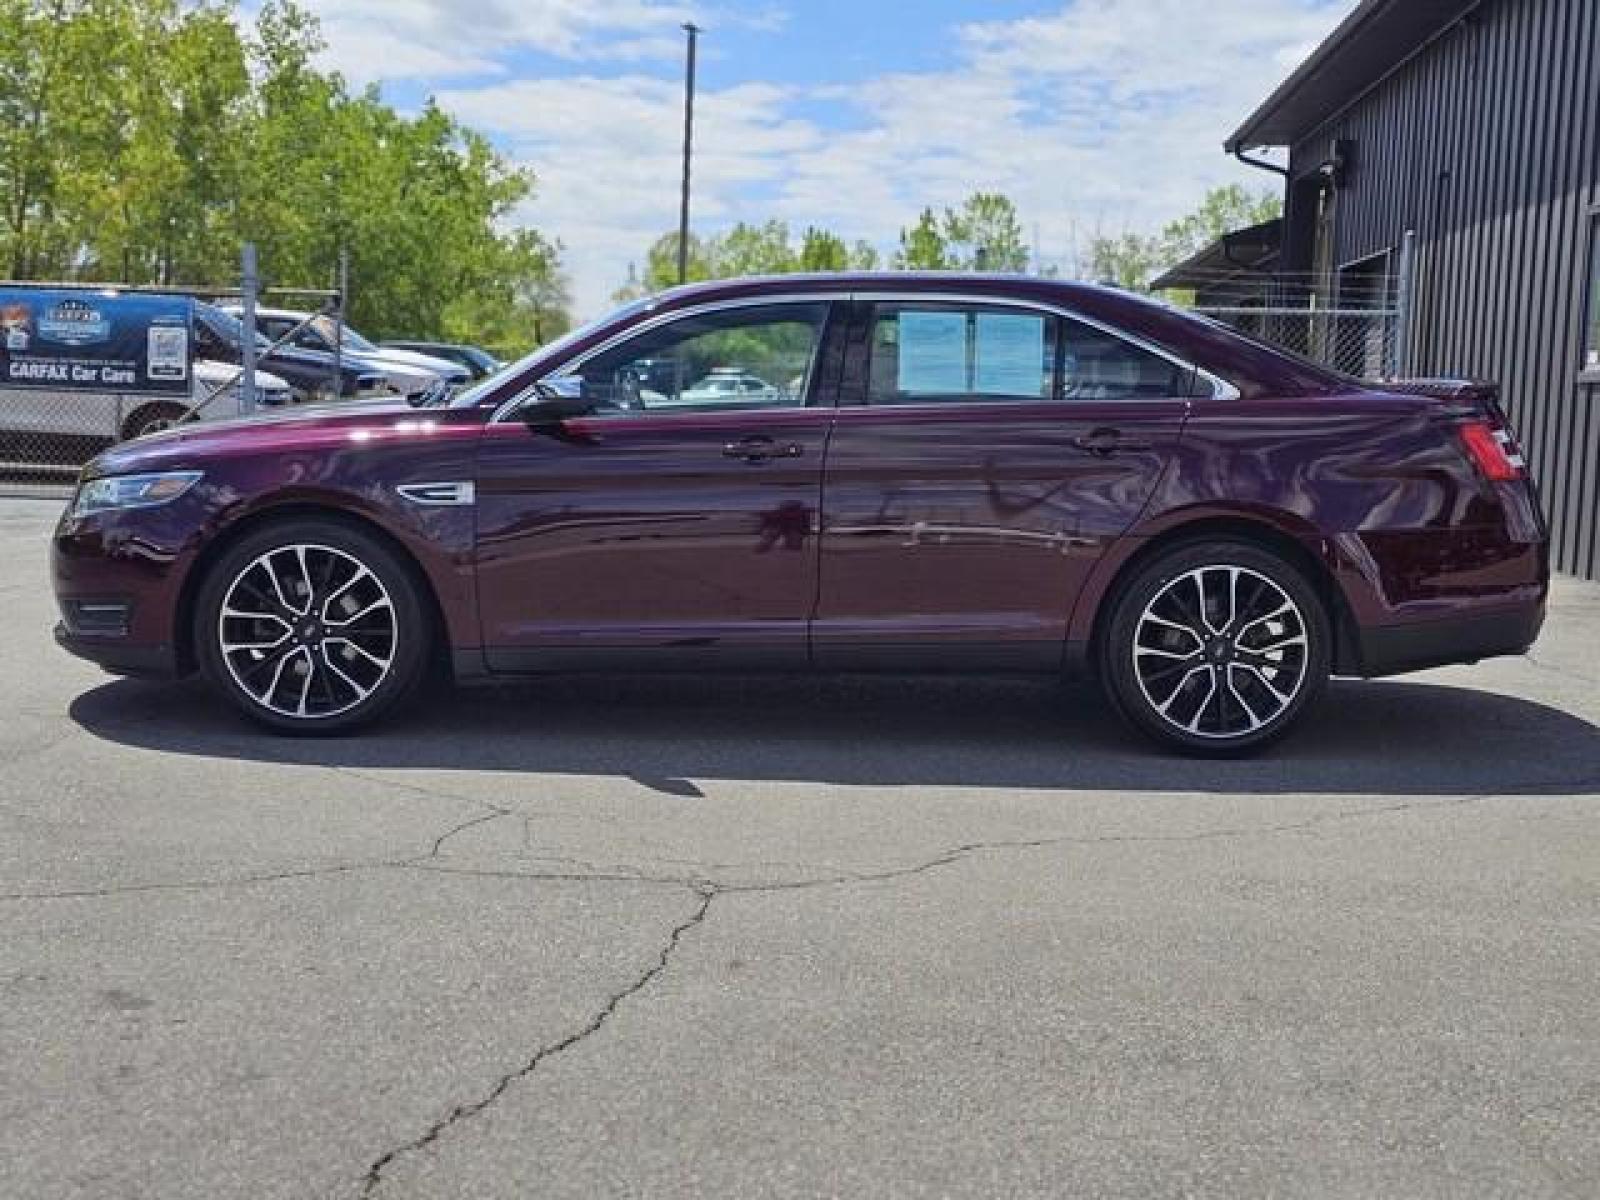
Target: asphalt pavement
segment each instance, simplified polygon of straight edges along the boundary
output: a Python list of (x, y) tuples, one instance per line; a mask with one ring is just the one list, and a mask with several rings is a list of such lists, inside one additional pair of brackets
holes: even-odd
[(1600, 587), (1561, 582), (1546, 635), (1530, 657), (1335, 688), (1301, 733), (1265, 758), (1206, 764), (1164, 757), (1121, 729), (1090, 692), (1027, 681), (567, 678), (435, 695), (406, 719), (362, 737), (300, 742), (259, 734), (195, 686), (117, 681), (56, 650), (45, 559), (59, 494), (0, 494), (0, 1197), (200, 1198), (849, 1196), (1556, 1197), (1600, 1195)]

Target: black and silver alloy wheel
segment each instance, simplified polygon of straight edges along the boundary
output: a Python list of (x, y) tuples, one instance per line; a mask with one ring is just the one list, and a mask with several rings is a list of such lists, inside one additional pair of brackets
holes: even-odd
[(209, 680), (249, 715), (279, 730), (309, 733), (334, 732), (367, 722), (413, 694), (426, 672), (429, 629), (414, 576), (382, 540), (342, 522), (308, 518), (285, 521), (280, 529), (269, 526), (237, 543), (215, 564), (202, 587), (196, 615), (196, 644), (201, 667)]
[(377, 576), (353, 556), (329, 546), (297, 543), (266, 551), (238, 573), (225, 597), (216, 630), (222, 657), (236, 684), (267, 710), (292, 719), (321, 719), (347, 712), (371, 696), (392, 670), (398, 644), (394, 604)]
[(1304, 616), (1286, 591), (1261, 573), (1239, 565), (1200, 566), (1169, 581), (1143, 609), (1132, 648), (1133, 670), (1145, 699), (1163, 719), (1188, 734), (1210, 738), (1232, 738), (1257, 732), (1280, 716), (1293, 702), (1306, 680), (1308, 643)]
[(1231, 754), (1259, 747), (1284, 733), (1326, 684), (1330, 654), (1329, 624), (1320, 597), (1297, 569), (1254, 543), (1221, 541), (1179, 545), (1142, 568), (1118, 594), (1100, 650), (1101, 677), (1115, 706), (1133, 725), (1167, 745), (1195, 754)]

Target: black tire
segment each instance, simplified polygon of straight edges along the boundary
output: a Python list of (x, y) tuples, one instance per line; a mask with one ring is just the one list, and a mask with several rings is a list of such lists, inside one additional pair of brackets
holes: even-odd
[(121, 440), (129, 440), (168, 428), (181, 422), (190, 411), (186, 406), (172, 402), (158, 402), (145, 405), (135, 411), (124, 421), (121, 431)]
[(1099, 646), (1098, 667), (1102, 687), (1119, 714), (1137, 730), (1166, 747), (1196, 757), (1230, 757), (1256, 751), (1284, 736), (1317, 701), (1327, 684), (1331, 660), (1331, 626), (1322, 598), (1300, 569), (1264, 547), (1242, 539), (1220, 538), (1179, 544), (1143, 565), (1116, 592)]
[[(280, 733), (315, 736), (348, 732), (392, 713), (414, 698), (429, 673), (435, 633), (420, 582), (408, 564), (380, 538), (338, 519), (297, 517), (265, 525), (243, 537), (210, 566), (197, 597), (193, 635), (198, 663), (207, 682), (250, 718)], [(362, 612), (356, 625), (329, 619), (329, 609), (346, 604)], [(291, 640), (287, 650), (253, 648), (285, 635)], [(305, 578), (310, 596), (296, 592)], [(233, 599), (224, 625), (224, 602)]]

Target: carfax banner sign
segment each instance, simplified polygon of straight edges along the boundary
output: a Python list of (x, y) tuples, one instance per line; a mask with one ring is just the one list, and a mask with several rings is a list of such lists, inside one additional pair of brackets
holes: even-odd
[(0, 387), (96, 392), (189, 393), (193, 305), (192, 297), (78, 289), (0, 287)]

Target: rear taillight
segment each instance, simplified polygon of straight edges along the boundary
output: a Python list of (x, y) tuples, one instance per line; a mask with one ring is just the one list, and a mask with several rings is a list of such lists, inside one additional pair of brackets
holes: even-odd
[(1458, 427), (1458, 436), (1467, 455), (1486, 480), (1495, 483), (1509, 483), (1523, 479), (1525, 474), (1525, 462), (1509, 430), (1481, 421), (1473, 421)]

